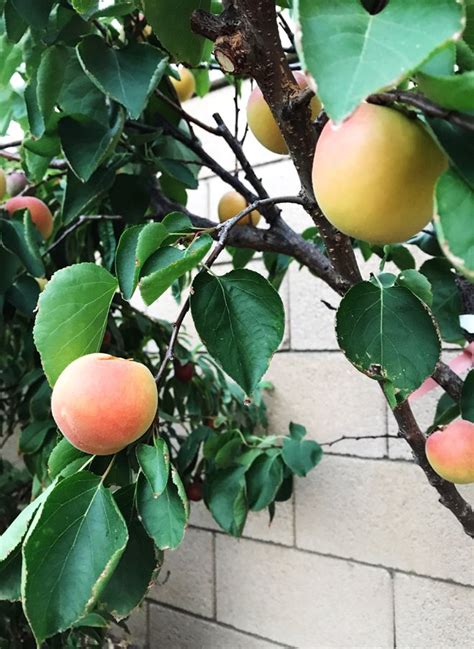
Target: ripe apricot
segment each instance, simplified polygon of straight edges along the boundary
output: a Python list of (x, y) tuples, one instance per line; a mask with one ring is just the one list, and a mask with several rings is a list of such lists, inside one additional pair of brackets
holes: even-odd
[(445, 427), (435, 432), (428, 437), (426, 444), (426, 454), (431, 467), (442, 477), (451, 482), (459, 484), (474, 483), (474, 423), (460, 419), (452, 422)]
[[(220, 222), (226, 221), (235, 216), (246, 208), (248, 204), (244, 197), (236, 191), (229, 191), (222, 196), (218, 204), (218, 214)], [(237, 225), (251, 225), (256, 226), (260, 220), (261, 216), (257, 210), (254, 210), (238, 221)]]
[(187, 68), (180, 66), (178, 70), (180, 76), (180, 80), (178, 80), (173, 77), (169, 77), (174, 87), (180, 102), (181, 103), (191, 98), (195, 91), (196, 87), (195, 80), (193, 75)]
[[(288, 154), (288, 148), (278, 125), (260, 89), (256, 87), (251, 94), (247, 106), (247, 120), (250, 129), (258, 141), (265, 147), (271, 151), (278, 154)], [(315, 95), (311, 100), (310, 104), (312, 120), (314, 120), (321, 110), (321, 102)], [(307, 88), (308, 83), (306, 77), (301, 72), (295, 72), (294, 75), (296, 81), (301, 89)]]
[(5, 207), (11, 216), (18, 210), (28, 209), (30, 213), (32, 221), (44, 239), (48, 239), (51, 235), (53, 230), (53, 218), (51, 212), (45, 203), (36, 197), (30, 196), (15, 196), (6, 202)]
[(373, 244), (385, 244), (405, 241), (423, 229), (432, 218), (434, 209), (433, 197), (436, 181), (447, 166), (447, 158), (421, 123), (392, 108), (364, 103), (343, 124), (335, 125), (330, 121), (326, 124), (317, 143), (313, 165), (313, 186), (316, 197), (324, 213), (330, 222), (343, 233)]
[(6, 186), (7, 192), (10, 197), (15, 196), (21, 192), (25, 189), (28, 183), (26, 176), (24, 172), (18, 171), (14, 171), (7, 176), (6, 181)]
[(119, 451), (143, 435), (153, 422), (158, 402), (157, 388), (152, 374), (143, 364), (102, 353), (92, 353), (76, 359), (64, 369), (53, 388), (52, 399), (52, 412), (54, 419), (60, 430), (73, 446), (87, 453), (97, 455), (109, 455)]

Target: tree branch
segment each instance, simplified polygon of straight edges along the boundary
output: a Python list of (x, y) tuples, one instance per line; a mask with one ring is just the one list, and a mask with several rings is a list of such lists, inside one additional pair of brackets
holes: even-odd
[(432, 376), (435, 382), (442, 387), (445, 392), (456, 402), (460, 402), (463, 385), (463, 381), (448, 365), (440, 361), (436, 366), (435, 371)]
[(428, 117), (435, 118), (439, 118), (470, 131), (474, 131), (474, 116), (445, 108), (433, 102), (421, 94), (408, 91), (404, 91), (395, 89), (374, 94), (368, 97), (367, 102), (383, 105), (390, 105), (397, 102), (412, 106), (420, 111)]

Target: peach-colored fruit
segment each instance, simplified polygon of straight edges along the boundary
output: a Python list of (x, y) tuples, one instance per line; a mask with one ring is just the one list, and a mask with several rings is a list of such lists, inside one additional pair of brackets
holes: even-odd
[(426, 454), (431, 467), (442, 477), (451, 482), (459, 484), (474, 483), (474, 423), (461, 419), (454, 421), (442, 429), (435, 432), (428, 437), (426, 444)]
[(3, 169), (0, 169), (0, 200), (3, 198), (6, 192), (7, 185), (6, 181), (6, 177), (4, 172)]
[(181, 78), (178, 80), (172, 77), (169, 77), (174, 87), (179, 99), (181, 103), (189, 99), (193, 96), (196, 87), (195, 80), (193, 75), (187, 68), (180, 66), (178, 70)]
[(374, 244), (385, 244), (405, 241), (420, 231), (432, 219), (434, 208), (433, 198), (436, 181), (447, 166), (447, 158), (418, 119), (411, 119), (395, 109), (364, 103), (341, 125), (336, 126), (330, 121), (326, 124), (317, 143), (313, 165), (313, 185), (316, 197), (328, 220), (343, 233)]
[(6, 176), (6, 186), (7, 192), (9, 196), (15, 196), (24, 190), (28, 184), (27, 178), (24, 172), (18, 171), (14, 171)]
[(63, 434), (73, 446), (87, 453), (97, 455), (109, 455), (119, 451), (142, 436), (151, 425), (156, 413), (158, 401), (157, 388), (152, 374), (143, 364), (102, 353), (93, 353), (78, 358), (65, 368), (55, 384), (52, 395), (52, 413), (56, 423)]
[[(250, 129), (258, 141), (265, 147), (271, 151), (278, 154), (288, 154), (288, 148), (278, 125), (260, 89), (257, 86), (250, 95), (247, 106), (247, 120)], [(321, 102), (316, 96), (311, 99), (310, 103), (312, 119), (314, 120), (321, 110)], [(294, 77), (300, 88), (305, 89), (308, 84), (306, 77), (301, 72), (295, 72)]]
[(15, 196), (7, 201), (5, 205), (6, 210), (12, 215), (19, 210), (27, 209), (30, 213), (32, 221), (44, 239), (48, 239), (51, 235), (53, 230), (53, 218), (51, 212), (45, 203), (36, 197), (30, 196)]
[[(229, 191), (222, 196), (218, 205), (218, 214), (220, 222), (223, 222), (235, 216), (246, 208), (248, 204), (244, 197), (236, 191)], [(238, 226), (251, 224), (251, 225), (256, 226), (260, 220), (261, 216), (257, 210), (254, 210), (239, 220), (237, 224)]]

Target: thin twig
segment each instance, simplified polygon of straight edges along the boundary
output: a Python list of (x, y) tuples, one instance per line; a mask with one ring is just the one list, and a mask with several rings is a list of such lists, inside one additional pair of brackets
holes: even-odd
[(347, 436), (343, 435), (333, 440), (326, 442), (319, 443), (320, 446), (327, 446), (331, 447), (336, 444), (345, 441), (355, 441), (371, 439), (400, 439), (400, 435), (388, 434), (384, 434), (380, 435), (371, 435), (351, 436)]
[(0, 150), (2, 150), (10, 148), (15, 148), (22, 145), (22, 140), (15, 140), (17, 141), (8, 142), (0, 144)]
[(442, 119), (467, 130), (474, 131), (474, 116), (472, 115), (453, 110), (447, 109), (439, 105), (420, 94), (409, 91), (393, 90), (377, 93), (373, 95), (369, 96), (367, 100), (371, 103), (386, 105), (398, 102), (415, 107), (428, 117)]
[(47, 249), (43, 255), (44, 256), (48, 254), (53, 250), (65, 239), (82, 225), (86, 222), (90, 221), (113, 220), (121, 220), (123, 216), (115, 215), (83, 215), (61, 234), (59, 238)]
[(200, 128), (210, 133), (216, 135), (220, 135), (215, 128), (209, 126), (200, 120), (191, 115), (182, 108), (181, 106), (177, 104), (165, 94), (157, 89), (155, 92), (157, 96), (171, 107), (188, 122), (190, 122), (194, 124)]

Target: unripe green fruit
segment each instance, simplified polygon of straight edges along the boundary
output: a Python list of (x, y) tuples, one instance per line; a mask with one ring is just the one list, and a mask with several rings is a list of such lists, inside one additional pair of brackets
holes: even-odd
[(405, 241), (423, 229), (433, 217), (435, 184), (440, 175), (447, 167), (447, 159), (437, 144), (418, 119), (411, 119), (395, 109), (364, 103), (341, 125), (336, 126), (330, 121), (326, 124), (317, 143), (313, 165), (313, 188), (319, 204), (329, 221), (343, 233), (373, 244), (385, 244)]

